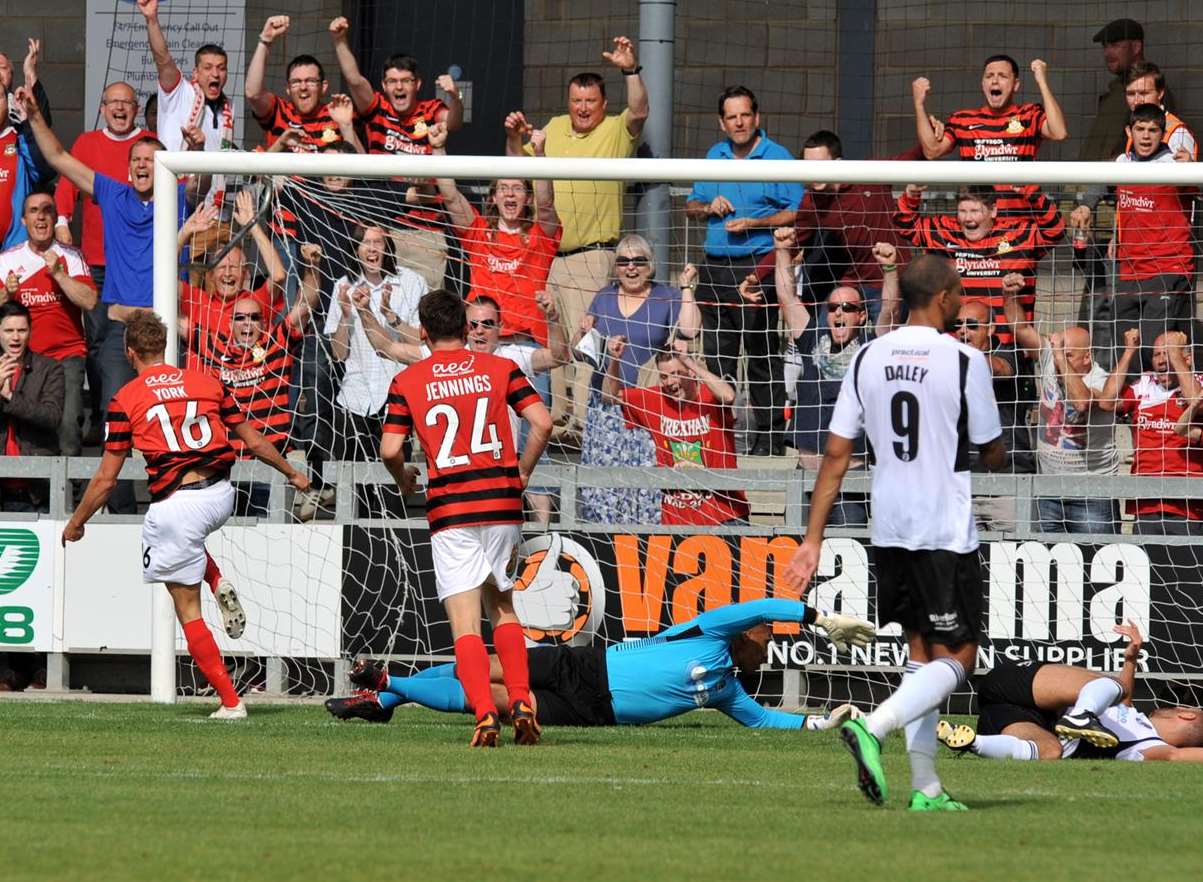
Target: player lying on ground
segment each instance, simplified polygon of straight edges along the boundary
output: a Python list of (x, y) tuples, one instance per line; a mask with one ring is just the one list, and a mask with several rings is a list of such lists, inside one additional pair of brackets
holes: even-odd
[[(765, 660), (773, 622), (801, 622), (821, 629), (839, 649), (867, 645), (875, 633), (872, 625), (848, 616), (823, 614), (801, 602), (781, 599), (765, 599), (735, 604), (706, 612), (650, 638), (603, 647), (539, 647), (528, 650), (532, 704), (541, 725), (595, 726), (654, 723), (700, 707), (714, 708), (748, 727), (816, 730), (833, 728), (857, 712), (846, 704), (826, 716), (798, 715), (764, 708), (744, 690), (734, 671), (755, 672)], [(385, 723), (399, 704), (412, 701), (443, 712), (473, 712), (451, 664), (428, 669), (414, 677), (390, 677), (381, 662), (360, 662), (351, 675), (352, 683), (364, 689), (349, 698), (328, 700), (326, 709), (339, 718), (359, 717)], [(498, 698), (506, 697), (499, 663), (492, 657), (492, 690)]]
[(202, 617), (200, 587), (208, 558), (204, 545), (207, 536), (221, 527), (232, 514), (235, 494), (228, 475), (236, 457), (228, 439), (231, 431), (253, 455), (283, 473), (300, 492), (308, 488), (308, 479), (290, 466), (279, 453), (243, 416), (219, 381), (203, 373), (165, 364), (167, 328), (150, 310), (134, 310), (125, 325), (126, 356), (138, 375), (118, 391), (108, 406), (104, 450), (102, 461), (62, 534), (63, 544), (83, 539), (86, 522), (106, 503), (131, 447), (144, 454), (152, 501), (143, 520), (142, 539), (143, 582), (163, 582), (170, 594), (190, 652), (202, 673), (221, 697), (222, 706), (210, 716), (217, 719), (245, 719), (246, 710), (234, 688), (217, 645)]
[(977, 730), (941, 720), (938, 732), (941, 742), (956, 752), (971, 752), (987, 758), (1028, 760), (1072, 758), (1203, 762), (1203, 708), (1160, 707), (1147, 716), (1131, 706), (1136, 664), (1142, 642), (1140, 631), (1131, 623), (1114, 628), (1130, 639), (1119, 676), (1115, 679), (1083, 668), (1036, 662), (998, 664), (978, 685), (980, 709)]

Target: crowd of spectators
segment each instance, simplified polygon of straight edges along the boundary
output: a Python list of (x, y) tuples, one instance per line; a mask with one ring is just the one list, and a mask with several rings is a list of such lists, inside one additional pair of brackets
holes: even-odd
[[(737, 456), (796, 457), (799, 468), (815, 468), (842, 376), (857, 349), (904, 321), (897, 277), (917, 248), (954, 261), (965, 293), (953, 334), (989, 356), (1013, 473), (1117, 474), (1116, 420), (1132, 424), (1135, 475), (1197, 475), (1203, 466), (1192, 415), (1202, 385), (1193, 367), (1195, 254), (1191, 194), (1177, 187), (1135, 185), (1084, 193), (1069, 213), (1039, 187), (975, 186), (956, 192), (952, 214), (930, 210), (919, 185), (895, 194), (882, 185), (695, 182), (683, 212), (705, 226), (700, 258), (669, 285), (649, 241), (625, 228), (621, 182), (495, 180), (480, 202), (453, 180), (258, 182), (196, 175), (181, 183), (180, 252), (206, 268), (180, 285), (179, 335), (189, 363), (219, 375), (271, 441), (315, 469), (315, 489), (297, 504), (303, 520), (332, 505), (334, 490), (319, 483), (324, 460), (377, 460), (386, 392), (392, 376), (423, 356), (416, 306), (427, 290), (453, 286), (469, 300), (469, 345), (515, 359), (553, 409), (559, 450), (577, 447), (584, 465), (729, 468)], [(80, 454), (111, 395), (131, 377), (122, 336), (131, 309), (151, 307), (153, 156), (158, 149), (237, 150), (225, 50), (202, 45), (188, 75), (176, 66), (158, 22), (158, 0), (138, 0), (158, 76), (153, 121), (128, 83), (110, 83), (101, 98), (102, 126), (65, 149), (53, 132), (49, 98), (36, 78), (40, 44), (31, 39), (18, 90), (8, 57), (0, 57), (1, 227), (6, 250), (0, 256), (0, 420), (9, 454)], [(359, 70), (345, 17), (330, 22), (329, 34), (347, 94), (334, 94), (319, 59), (301, 54), (287, 62), (284, 92), (267, 87), (267, 63), (291, 20), (268, 17), (246, 72), (246, 101), (269, 151), (432, 155), (446, 152), (465, 116), (457, 85), (447, 74), (435, 78), (441, 98), (424, 98), (420, 60), (399, 53), (386, 59), (378, 86)], [(933, 85), (923, 76), (912, 84), (916, 146), (896, 159), (1034, 160), (1042, 141), (1072, 138), (1041, 59), (1027, 65), (1041, 101), (1023, 102), (1020, 64), (998, 54), (982, 64), (983, 105), (938, 118), (929, 111)], [(1081, 157), (1140, 163), (1196, 160), (1197, 140), (1177, 115), (1163, 71), (1144, 58), (1142, 26), (1121, 18), (1094, 35), (1116, 80), (1100, 103)], [(622, 158), (634, 155), (651, 108), (633, 43), (618, 36), (601, 58), (622, 73), (626, 107), (610, 115), (603, 76), (582, 71), (567, 84), (567, 111), (538, 127), (518, 110), (503, 120), (507, 155)], [(1114, 288), (1087, 291), (1081, 324), (1041, 335), (1035, 324), (1038, 264), (1073, 229), (1075, 241), (1091, 235), (1099, 201), (1115, 200), (1119, 235), (1092, 248), (1118, 268)], [(722, 523), (747, 521), (749, 505), (740, 493), (582, 488), (579, 516), (612, 523)], [(796, 154), (765, 132), (756, 95), (731, 84), (716, 99), (719, 139), (705, 155), (716, 162), (790, 159)], [(1041, 498), (1037, 521), (1048, 531), (1114, 532), (1121, 523), (1116, 499)], [(1130, 503), (1140, 531), (1200, 533), (1203, 505), (1165, 499)], [(46, 510), (45, 487), (10, 479), (3, 486), (4, 510)], [(799, 158), (835, 162), (844, 155), (839, 134), (823, 129), (800, 144)], [(1007, 530), (1023, 519), (1012, 498), (980, 500), (982, 526)], [(839, 524), (866, 524), (868, 500), (846, 493), (834, 510)], [(368, 513), (398, 514), (404, 503), (379, 491), (358, 498)], [(243, 514), (265, 514), (267, 486), (250, 484), (239, 499)], [(532, 487), (527, 499), (535, 518), (551, 519), (554, 490)], [(135, 511), (133, 487), (123, 487), (109, 503), (114, 512)], [(449, 254), (463, 252), (462, 275)]]

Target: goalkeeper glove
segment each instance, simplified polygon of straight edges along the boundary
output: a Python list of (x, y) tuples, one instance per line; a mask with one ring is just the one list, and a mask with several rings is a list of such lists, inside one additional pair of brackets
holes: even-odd
[(823, 630), (827, 637), (840, 652), (847, 651), (849, 644), (866, 647), (875, 636), (875, 628), (871, 623), (848, 616), (837, 614), (829, 614), (818, 612), (814, 625)]
[(859, 719), (864, 715), (856, 706), (849, 704), (843, 704), (824, 716), (808, 715), (804, 724), (806, 729), (812, 731), (821, 731), (836, 728), (849, 719)]

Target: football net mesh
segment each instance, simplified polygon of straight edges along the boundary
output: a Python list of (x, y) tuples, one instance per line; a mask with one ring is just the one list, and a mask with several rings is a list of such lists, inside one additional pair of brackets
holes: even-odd
[[(291, 327), (287, 445), (324, 483), (308, 498), (277, 497), (248, 515), (321, 527), (358, 519), (342, 533), (339, 656), (390, 656), (398, 673), (451, 657), (451, 635), (435, 592), (421, 495), (402, 500), (377, 462), (382, 391), (395, 373), (426, 353), (416, 331), (418, 298), (438, 282), (470, 300), (469, 346), (506, 353), (528, 369), (560, 420), (527, 500), (529, 532), (515, 568), (528, 635), (537, 643), (637, 638), (729, 601), (791, 596), (779, 577), (805, 524), (805, 494), (790, 486), (814, 477), (835, 392), (852, 354), (873, 336), (872, 283), (846, 284), (859, 254), (785, 239), (760, 260), (759, 280), (720, 287), (731, 267), (705, 252), (705, 225), (684, 212), (691, 187), (674, 187), (666, 263), (637, 238), (623, 238), (616, 250), (583, 252), (605, 268), (588, 278), (539, 257), (540, 232), (521, 218), (544, 185), (521, 179), (443, 181), (444, 192), (462, 194), (459, 219), (483, 228), (473, 232), (413, 196), (436, 182), (281, 175), (227, 178), (232, 192), (246, 191), (237, 219), (219, 222), (193, 250), (198, 278), (180, 306), (192, 329), (186, 346), (253, 400), (273, 364), (271, 326)], [(890, 211), (858, 218), (867, 225), (889, 223), (872, 240), (894, 243), (899, 266), (922, 249), (948, 255), (961, 273), (966, 296), (954, 332), (990, 357), (1009, 457), (1006, 471), (1033, 484), (1020, 492), (1002, 483), (975, 499), (985, 577), (983, 666), (1026, 657), (1118, 671), (1124, 645), (1112, 626), (1133, 619), (1145, 634), (1145, 693), (1163, 701), (1191, 701), (1200, 660), (1199, 560), (1194, 546), (1144, 533), (1173, 528), (1184, 477), (1197, 474), (1197, 448), (1174, 430), (1188, 431), (1193, 323), (1193, 269), (1178, 296), (1191, 305), (1153, 328), (1115, 316), (1115, 294), (1133, 250), (1177, 237), (1194, 212), (1191, 188), (1125, 184), (1119, 165), (1112, 181), (1123, 222), (1140, 200), (1169, 198), (1152, 237), (1118, 240), (1117, 263), (1107, 257), (1116, 226), (1093, 218), (1084, 244), (1062, 229), (1081, 188), (1027, 188), (1031, 210), (990, 219), (992, 199), (1017, 198), (1014, 189), (932, 184), (924, 190), (867, 183), (813, 190), (822, 205), (839, 193), (877, 194)], [(901, 636), (888, 629), (873, 648), (836, 658), (822, 638), (781, 626), (758, 687), (770, 701), (784, 689), (809, 706), (882, 700), (905, 658)], [(840, 502), (811, 601), (819, 607), (875, 617), (865, 469)], [(729, 310), (774, 341), (758, 353), (743, 345), (726, 375), (708, 348), (706, 310)], [(272, 635), (326, 626), (331, 611), (297, 602), (282, 610), (243, 593), (249, 618)], [(1058, 480), (1115, 513), (1105, 526), (1032, 501), (1046, 480)], [(290, 690), (325, 692), (339, 688), (330, 659), (287, 658), (285, 680)], [(780, 361), (781, 412), (764, 421), (754, 389), (756, 362)], [(1071, 376), (1098, 388), (1114, 372), (1108, 410), (1075, 405), (1065, 392)], [(230, 649), (245, 655), (248, 683), (267, 677), (251, 631)], [(1027, 332), (1012, 328), (999, 291), (1009, 273), (1020, 274), (1016, 306)], [(783, 425), (784, 451), (754, 451), (758, 426)], [(246, 558), (230, 530), (209, 544), (218, 561)], [(671, 469), (673, 489), (649, 489), (651, 471), (630, 477), (632, 467)], [(631, 187), (624, 183), (622, 230), (640, 228)], [(886, 289), (878, 333), (902, 321)], [(1140, 344), (1125, 358), (1122, 342), (1127, 326), (1141, 327)], [(242, 250), (246, 276), (221, 274)], [(678, 357), (656, 364), (655, 353), (675, 343)], [(1145, 474), (1137, 489), (1107, 478)], [(507, 329), (508, 316), (523, 316), (528, 330)], [(752, 529), (715, 529), (744, 516)], [(283, 267), (272, 281), (270, 247)], [(713, 483), (734, 474), (739, 489)], [(284, 566), (304, 565), (298, 550)]]

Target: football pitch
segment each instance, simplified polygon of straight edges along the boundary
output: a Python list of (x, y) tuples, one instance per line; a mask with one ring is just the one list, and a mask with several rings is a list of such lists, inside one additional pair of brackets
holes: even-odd
[(1165, 763), (1088, 762), (1026, 763), (940, 757), (945, 784), (972, 808), (964, 814), (912, 814), (905, 810), (909, 782), (902, 738), (889, 739), (885, 752), (891, 790), (886, 808), (871, 807), (854, 787), (851, 761), (832, 733), (751, 732), (709, 711), (641, 729), (547, 729), (540, 747), (470, 751), (468, 718), (402, 707), (389, 725), (334, 722), (320, 706), (253, 705), (246, 723), (209, 722), (210, 706), (0, 701), (0, 783), (4, 787), (0, 877), (6, 880), (418, 880), (512, 878), (584, 880), (919, 879), (1081, 880), (1085, 875), (1187, 878), (1198, 857), (1198, 819), (1203, 813), (1203, 768)]

